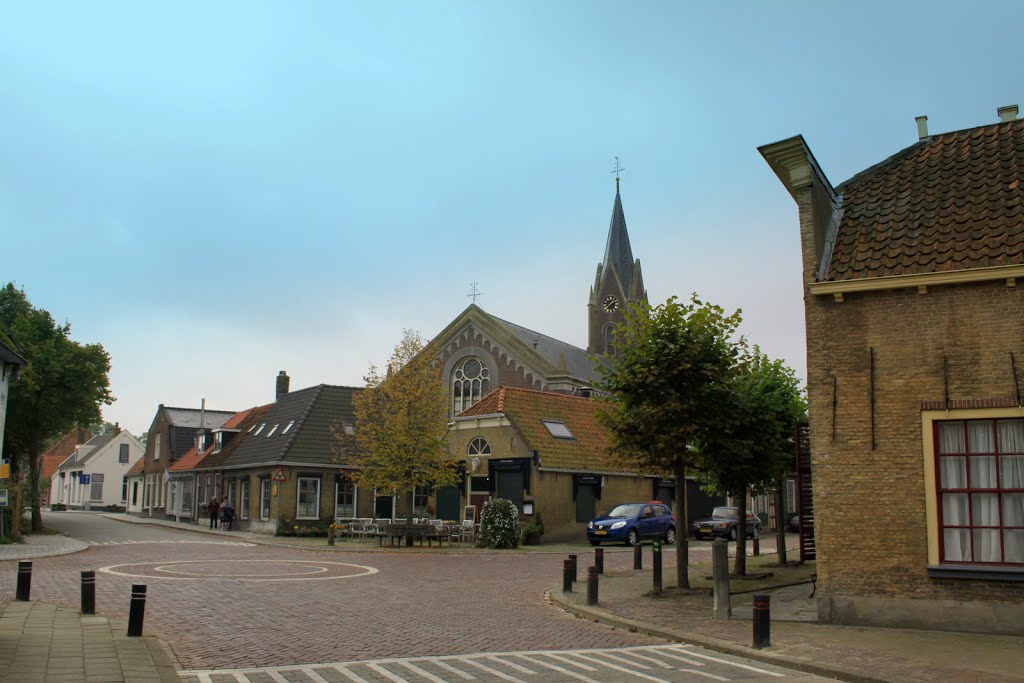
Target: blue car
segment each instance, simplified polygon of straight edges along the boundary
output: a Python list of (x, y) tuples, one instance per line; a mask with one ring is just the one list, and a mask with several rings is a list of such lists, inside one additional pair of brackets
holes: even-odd
[(591, 545), (598, 546), (602, 542), (617, 542), (632, 546), (644, 539), (660, 539), (669, 544), (674, 543), (676, 535), (676, 520), (669, 507), (660, 501), (653, 501), (646, 503), (631, 503), (618, 505), (606, 514), (589, 522), (587, 528), (587, 538)]

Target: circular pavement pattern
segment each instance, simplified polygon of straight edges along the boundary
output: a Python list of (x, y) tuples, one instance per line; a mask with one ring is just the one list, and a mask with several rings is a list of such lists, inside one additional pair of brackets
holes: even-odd
[(251, 560), (192, 561), (167, 561), (112, 565), (100, 568), (99, 572), (134, 578), (184, 580), (224, 579), (247, 582), (332, 580), (367, 576), (379, 572), (376, 568), (355, 564), (324, 561), (300, 560)]

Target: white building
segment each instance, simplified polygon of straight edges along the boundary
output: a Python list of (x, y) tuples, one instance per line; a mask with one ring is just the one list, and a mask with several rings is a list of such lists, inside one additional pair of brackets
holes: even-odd
[(126, 476), (133, 463), (141, 457), (145, 449), (141, 442), (127, 431), (122, 431), (116, 434), (105, 434), (97, 436), (79, 446), (58, 468), (51, 480), (50, 504), (62, 504), (73, 509), (102, 509), (111, 505), (125, 506), (128, 498), (128, 482)]
[(0, 335), (0, 454), (3, 449), (3, 438), (5, 426), (8, 396), (10, 384), (17, 380), (21, 369), (26, 363), (26, 359), (4, 341), (4, 337)]

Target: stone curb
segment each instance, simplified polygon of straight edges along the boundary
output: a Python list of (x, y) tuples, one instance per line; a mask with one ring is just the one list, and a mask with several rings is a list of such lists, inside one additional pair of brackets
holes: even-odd
[(56, 549), (52, 549), (41, 548), (28, 554), (22, 554), (12, 557), (4, 557), (2, 549), (0, 551), (0, 561), (30, 560), (40, 558), (49, 557), (53, 557), (78, 553), (91, 547), (87, 543), (61, 534), (62, 544), (68, 547)]
[(577, 604), (563, 597), (559, 588), (546, 592), (547, 600), (570, 614), (631, 632), (637, 632), (671, 641), (686, 643), (727, 654), (853, 683), (900, 683), (894, 679), (881, 678), (843, 667), (824, 665), (801, 658), (739, 645), (731, 641), (677, 630), (628, 619), (599, 608)]

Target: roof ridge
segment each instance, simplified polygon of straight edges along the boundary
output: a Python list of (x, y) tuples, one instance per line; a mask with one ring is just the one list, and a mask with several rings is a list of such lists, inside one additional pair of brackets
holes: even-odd
[(326, 384), (320, 384), (309, 388), (316, 389), (316, 390), (303, 413), (299, 417), (296, 421), (296, 424), (280, 452), (280, 459), (283, 460), (294, 443), (305, 422), (311, 413), (314, 407), (322, 397)]

